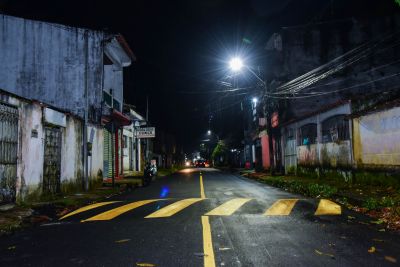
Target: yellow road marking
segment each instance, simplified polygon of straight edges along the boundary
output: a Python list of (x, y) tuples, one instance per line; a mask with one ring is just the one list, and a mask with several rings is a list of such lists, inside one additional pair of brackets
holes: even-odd
[(137, 266), (144, 267), (155, 267), (156, 265), (149, 263), (136, 263)]
[(169, 217), (175, 214), (189, 206), (199, 201), (203, 200), (205, 199), (199, 198), (190, 198), (188, 199), (181, 200), (177, 202), (176, 202), (165, 207), (145, 217), (146, 218), (152, 218)]
[(208, 216), (201, 216), (203, 231), (203, 240), (204, 260), (204, 267), (215, 267), (215, 262), (213, 246), (212, 242), (211, 229)]
[(281, 199), (277, 201), (263, 214), (267, 216), (271, 216), (283, 215), (285, 216), (290, 214), (294, 206), (298, 200), (299, 199)]
[(200, 175), (200, 194), (202, 199), (206, 198), (205, 195), (203, 183), (203, 178), (201, 174)]
[(210, 216), (208, 215), (221, 216), (228, 216), (232, 214), (243, 205), (247, 202), (251, 200), (252, 199), (242, 198), (237, 198), (228, 201), (209, 212), (204, 215)]
[(153, 199), (149, 200), (146, 200), (138, 201), (115, 208), (105, 212), (99, 214), (84, 220), (81, 221), (83, 222), (89, 221), (110, 220), (122, 214), (139, 207), (150, 203), (158, 201), (165, 200), (166, 199)]
[(325, 199), (321, 199), (319, 203), (318, 207), (315, 213), (315, 215), (340, 215), (341, 213), (341, 206), (329, 200)]
[(76, 214), (89, 210), (99, 207), (114, 203), (119, 202), (121, 201), (110, 201), (108, 202), (101, 202), (89, 205), (78, 209), (72, 212), (67, 214), (59, 219), (60, 220), (61, 220)]

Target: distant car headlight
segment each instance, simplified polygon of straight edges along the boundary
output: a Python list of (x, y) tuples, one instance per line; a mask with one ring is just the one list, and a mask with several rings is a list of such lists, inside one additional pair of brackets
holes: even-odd
[(188, 162), (185, 163), (186, 166), (190, 166), (190, 163)]

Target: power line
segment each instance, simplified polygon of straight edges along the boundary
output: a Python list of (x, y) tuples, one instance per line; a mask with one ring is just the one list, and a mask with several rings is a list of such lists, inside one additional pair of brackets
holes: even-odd
[[(331, 82), (314, 86), (305, 88), (305, 89), (309, 90), (317, 88), (329, 86), (337, 84), (348, 80), (352, 79), (351, 75), (350, 77), (343, 78), (341, 79), (337, 79)], [(399, 59), (386, 64), (381, 64), (383, 65), (378, 66), (366, 71), (360, 72), (357, 74), (365, 74), (373, 72), (381, 69), (395, 64), (400, 62), (400, 59)], [(279, 95), (279, 93), (270, 93), (274, 95)]]
[(247, 90), (255, 88), (252, 86), (248, 86), (250, 87), (244, 87), (231, 89), (223, 90), (205, 91), (179, 91), (176, 93), (187, 94), (204, 94), (221, 93), (226, 93), (239, 91), (243, 90)]
[[(377, 41), (370, 41), (361, 45), (338, 57), (323, 65), (318, 67), (311, 71), (305, 74), (298, 77), (297, 78), (278, 87), (276, 92), (273, 93), (277, 94), (295, 93), (307, 87), (312, 84), (333, 74), (344, 68), (349, 66), (362, 59), (367, 57), (368, 55), (372, 54), (373, 49), (382, 44), (386, 40), (394, 36), (400, 32), (395, 33), (387, 34), (384, 38)], [(339, 60), (346, 58), (346, 57), (351, 56), (343, 62), (336, 64)], [(330, 68), (326, 72), (321, 72), (326, 67)], [(388, 47), (384, 47), (383, 51), (384, 49)]]
[(325, 95), (338, 92), (347, 90), (366, 85), (395, 77), (400, 75), (400, 72), (384, 77), (370, 81), (353, 85), (348, 87), (343, 88), (327, 92), (315, 92), (315, 94), (309, 93), (309, 95), (285, 96), (283, 96), (267, 95), (272, 98), (283, 99), (292, 99), (307, 98), (314, 97), (318, 96)]

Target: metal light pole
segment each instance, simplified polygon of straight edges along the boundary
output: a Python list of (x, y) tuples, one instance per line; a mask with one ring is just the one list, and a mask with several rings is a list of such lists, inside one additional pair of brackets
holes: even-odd
[[(264, 113), (265, 118), (266, 116), (266, 121), (268, 137), (269, 152), (270, 166), (271, 174), (274, 174), (274, 161), (273, 157), (274, 157), (272, 134), (271, 117), (271, 99), (268, 99), (268, 87), (266, 81), (265, 81), (261, 78), (250, 68), (244, 64), (243, 65), (243, 61), (238, 57), (235, 57), (230, 60), (229, 65), (230, 69), (235, 72), (238, 72), (244, 67), (253, 75), (260, 81), (264, 88), (264, 90), (263, 99), (265, 104)], [(253, 101), (254, 103), (254, 98)]]

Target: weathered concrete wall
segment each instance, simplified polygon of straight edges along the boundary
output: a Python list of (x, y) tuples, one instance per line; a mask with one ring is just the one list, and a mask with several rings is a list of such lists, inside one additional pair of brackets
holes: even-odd
[(69, 111), (76, 115), (83, 116), (84, 104), (85, 74), (85, 67), (88, 67), (87, 77), (88, 81), (89, 104), (97, 110), (101, 110), (102, 93), (103, 49), (101, 44), (104, 37), (102, 32), (88, 31), (56, 24), (23, 19), (4, 15), (0, 15), (0, 88), (25, 98), (38, 100), (58, 108)]
[(334, 168), (341, 167), (352, 167), (351, 149), (351, 145), (350, 140), (346, 140), (337, 142), (332, 142), (321, 144), (321, 154), (320, 162), (322, 166), (326, 166)]
[(298, 146), (297, 149), (297, 153), (298, 165), (309, 166), (318, 166), (319, 164), (318, 151), (318, 145), (316, 144), (311, 144), (313, 145), (305, 146)]
[[(127, 137), (127, 142), (128, 142), (123, 149), (123, 170), (126, 171), (133, 170), (133, 162), (132, 164), (133, 159), (132, 156), (134, 151), (133, 150), (133, 143), (131, 146), (130, 142), (134, 140), (133, 138), (133, 134), (132, 130), (131, 132), (132, 126), (128, 126), (123, 128), (123, 135)], [(132, 151), (130, 150), (132, 147)]]
[[(17, 181), (16, 185), (17, 197), (20, 200), (24, 200), (27, 196), (32, 195), (39, 196), (42, 192), (43, 175), (44, 157), (44, 148), (45, 136), (44, 127), (46, 123), (44, 120), (44, 113), (45, 107), (38, 102), (33, 102), (14, 97), (7, 94), (0, 93), (0, 101), (17, 107), (19, 112), (18, 133), (18, 142)], [(72, 116), (66, 116), (66, 127), (60, 127), (62, 133), (61, 148), (61, 170), (60, 177), (61, 185), (70, 184), (79, 185), (81, 181), (83, 173), (82, 154), (82, 129), (83, 123), (79, 118)], [(103, 154), (102, 147), (103, 138), (102, 129), (98, 129), (94, 136), (94, 157), (92, 169), (96, 176), (98, 170), (102, 168), (102, 158)]]
[(88, 141), (92, 143), (92, 152), (91, 157), (90, 155), (88, 159), (89, 169), (89, 176), (91, 179), (95, 179), (99, 177), (102, 177), (103, 169), (103, 158), (104, 154), (103, 149), (104, 139), (104, 135), (103, 128), (92, 125), (88, 127)]
[[(285, 126), (282, 132), (284, 148), (284, 159), (286, 157), (285, 162), (290, 162), (290, 167), (295, 167), (295, 161), (291, 159), (289, 160), (293, 152), (293, 142), (295, 142), (297, 155), (297, 164), (304, 166), (322, 166), (335, 168), (339, 166), (351, 166), (352, 162), (351, 151), (351, 141), (349, 140), (334, 142), (322, 143), (322, 123), (329, 118), (339, 115), (347, 115), (351, 113), (351, 109), (350, 102), (325, 111), (292, 123)], [(317, 144), (303, 145), (298, 146), (299, 142), (299, 136), (298, 132), (301, 127), (308, 124), (317, 124)], [(294, 139), (286, 140), (286, 133), (290, 131), (295, 133)]]
[(82, 152), (83, 122), (73, 117), (69, 116), (67, 118), (67, 127), (62, 129), (62, 135), (61, 158), (61, 183), (65, 183), (74, 181), (82, 179), (83, 175)]
[(305, 145), (297, 147), (298, 155), (298, 164), (302, 166), (321, 166), (330, 168), (343, 167), (351, 167), (352, 162), (351, 159), (351, 145), (349, 140), (341, 141), (337, 143), (333, 142), (326, 143), (320, 144)]
[[(44, 131), (42, 121), (42, 112), (43, 108), (38, 104), (32, 104), (14, 99), (14, 104), (19, 107), (20, 112), (19, 127), (19, 154), (17, 166), (18, 174), (17, 183), (17, 194), (18, 198), (22, 199), (28, 195), (36, 191), (41, 191), (40, 187), (42, 183), (44, 152)], [(37, 132), (37, 135), (33, 135), (32, 131)]]
[(368, 166), (369, 167), (387, 167), (389, 166), (400, 167), (400, 106), (389, 110), (378, 112), (353, 119), (354, 151), (354, 157), (358, 167)]

